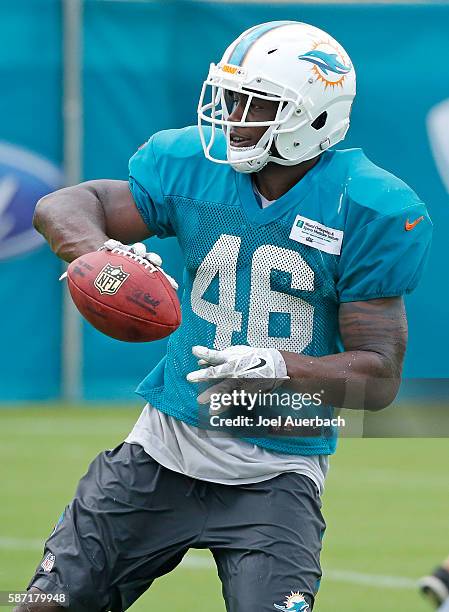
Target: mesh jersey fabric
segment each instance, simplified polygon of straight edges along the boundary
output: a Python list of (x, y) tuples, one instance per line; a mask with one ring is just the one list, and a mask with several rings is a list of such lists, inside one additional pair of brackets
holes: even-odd
[[(251, 177), (205, 159), (196, 126), (156, 133), (130, 160), (130, 188), (137, 206), (150, 231), (160, 237), (177, 236), (185, 266), (181, 326), (169, 339), (166, 356), (142, 382), (137, 391), (154, 407), (193, 426), (198, 426), (202, 421), (196, 397), (201, 389), (185, 380), (187, 373), (198, 368), (190, 347), (198, 344), (218, 348), (239, 344), (279, 349), (317, 357), (342, 351), (338, 328), (338, 310), (341, 302), (404, 295), (415, 288), (421, 275), (430, 244), (431, 222), (424, 204), (404, 182), (371, 163), (361, 150), (327, 151), (301, 181), (269, 207), (261, 209), (253, 191)], [(336, 431), (327, 427), (318, 437), (266, 436), (245, 439), (255, 444), (277, 452), (299, 454), (332, 454), (336, 447)], [(331, 254), (289, 238), (297, 215), (343, 233), (341, 254)], [(411, 232), (404, 229), (404, 223), (423, 217)], [(324, 418), (332, 416), (332, 407), (320, 407), (320, 415)]]

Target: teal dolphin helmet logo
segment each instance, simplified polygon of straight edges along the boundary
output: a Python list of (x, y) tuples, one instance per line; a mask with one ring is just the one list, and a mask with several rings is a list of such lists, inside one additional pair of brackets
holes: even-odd
[(312, 72), (315, 76), (317, 80), (325, 83), (325, 90), (329, 87), (332, 89), (338, 86), (343, 89), (346, 77), (349, 77), (353, 69), (351, 62), (342, 48), (335, 42), (329, 40), (321, 39), (315, 42), (310, 50), (298, 56), (298, 59), (307, 62), (311, 65)]
[(346, 66), (337, 59), (337, 53), (328, 53), (318, 50), (313, 50), (297, 57), (300, 59), (311, 62), (321, 68), (326, 76), (330, 72), (338, 74), (346, 74), (351, 70), (351, 66)]

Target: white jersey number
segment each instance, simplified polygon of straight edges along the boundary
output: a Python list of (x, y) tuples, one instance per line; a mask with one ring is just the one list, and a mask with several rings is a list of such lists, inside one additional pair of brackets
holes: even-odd
[[(279, 292), (271, 289), (271, 271), (275, 269), (292, 274), (292, 288), (307, 291), (314, 291), (314, 272), (298, 252), (270, 245), (262, 245), (254, 252), (252, 260), (250, 298), (247, 339), (249, 345), (301, 353), (312, 340), (314, 308), (303, 299)], [(235, 310), (236, 292), (237, 261), (241, 243), (241, 237), (222, 234), (199, 266), (193, 284), (191, 294), (191, 305), (194, 313), (216, 326), (214, 348), (219, 350), (231, 345), (233, 332), (241, 331), (243, 314)], [(270, 313), (284, 313), (290, 316), (290, 337), (269, 336)], [(208, 301), (203, 297), (212, 281), (218, 275), (219, 294), (218, 305)]]

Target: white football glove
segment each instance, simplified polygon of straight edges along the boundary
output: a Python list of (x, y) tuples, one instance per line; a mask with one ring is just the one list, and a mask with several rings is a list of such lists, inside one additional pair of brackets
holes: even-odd
[[(162, 264), (162, 259), (158, 254), (146, 251), (146, 246), (142, 243), (135, 243), (131, 245), (126, 245), (114, 239), (108, 239), (97, 251), (112, 251), (115, 249), (120, 249), (124, 251), (132, 253), (137, 256), (148, 260), (162, 272), (169, 282), (173, 289), (178, 290), (178, 284), (175, 279), (169, 275), (161, 268)], [(64, 272), (59, 279), (61, 281), (67, 277), (67, 272)]]
[(210, 388), (198, 397), (199, 403), (207, 403), (212, 393), (227, 393), (236, 386), (232, 379), (238, 379), (253, 383), (257, 382), (258, 389), (262, 391), (269, 391), (278, 386), (278, 381), (289, 379), (285, 362), (280, 352), (275, 349), (256, 348), (243, 345), (237, 345), (219, 351), (202, 346), (193, 346), (192, 351), (193, 355), (199, 359), (198, 365), (208, 367), (190, 372), (187, 376), (187, 380), (194, 383), (221, 380), (222, 382)]
[(191, 372), (187, 376), (188, 382), (202, 382), (216, 379), (233, 378), (266, 378), (274, 380), (281, 379), (288, 379), (286, 364), (280, 352), (275, 349), (256, 348), (243, 345), (235, 345), (222, 350), (216, 350), (201, 346), (193, 346), (192, 351), (193, 355), (199, 359), (198, 365), (209, 365), (209, 367)]
[(114, 239), (109, 239), (97, 250), (102, 251), (106, 250), (111, 251), (117, 248), (127, 252), (130, 252), (151, 262), (154, 266), (161, 267), (162, 263), (161, 257), (155, 253), (146, 251), (146, 246), (142, 243), (135, 243), (131, 245), (126, 245)]
[(162, 260), (160, 256), (153, 252), (146, 252), (146, 246), (142, 243), (135, 243), (131, 245), (125, 245), (118, 241), (113, 239), (110, 239), (105, 242), (103, 246), (98, 249), (99, 251), (104, 250), (112, 251), (117, 248), (131, 253), (149, 261), (161, 271), (169, 282), (173, 289), (178, 290), (178, 283), (162, 269)]

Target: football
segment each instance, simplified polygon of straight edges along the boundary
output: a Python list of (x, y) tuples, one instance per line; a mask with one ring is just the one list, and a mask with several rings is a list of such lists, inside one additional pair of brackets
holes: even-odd
[(146, 259), (116, 247), (111, 251), (98, 251), (89, 253), (78, 258), (69, 265), (67, 272), (68, 285), (71, 296), (76, 306), (85, 319), (98, 330), (115, 339), (130, 342), (148, 342), (166, 337), (178, 328), (181, 321), (180, 304), (176, 293), (162, 271)]

